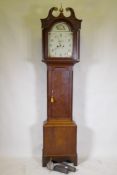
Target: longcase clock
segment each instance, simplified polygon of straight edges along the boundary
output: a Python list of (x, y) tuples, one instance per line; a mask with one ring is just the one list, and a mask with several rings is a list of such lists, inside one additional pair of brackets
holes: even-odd
[[(59, 9), (53, 6), (49, 11), (47, 18), (41, 19), (42, 27), (42, 37), (43, 57), (42, 61), (47, 64), (47, 119), (43, 125), (43, 148), (42, 161), (42, 165), (45, 166), (50, 159), (56, 162), (69, 161), (74, 163), (74, 165), (77, 165), (77, 127), (76, 123), (72, 120), (72, 110), (73, 88), (73, 65), (80, 61), (80, 36), (81, 20), (77, 19), (75, 16), (74, 10), (71, 8), (66, 8), (66, 11), (70, 12), (70, 16), (66, 17), (62, 8)], [(59, 15), (55, 17), (53, 14), (53, 11), (58, 11)]]

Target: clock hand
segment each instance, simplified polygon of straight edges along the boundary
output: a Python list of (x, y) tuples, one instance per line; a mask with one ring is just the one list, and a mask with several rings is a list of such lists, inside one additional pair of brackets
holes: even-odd
[(61, 45), (60, 42), (58, 46), (57, 44), (57, 48), (62, 46)]

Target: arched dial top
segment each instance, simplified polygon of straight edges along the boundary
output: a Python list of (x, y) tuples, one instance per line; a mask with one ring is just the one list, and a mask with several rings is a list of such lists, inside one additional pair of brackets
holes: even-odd
[(70, 57), (72, 56), (73, 40), (73, 33), (68, 25), (64, 22), (58, 22), (57, 24), (56, 22), (48, 33), (48, 56), (51, 57), (59, 57), (61, 58), (66, 57)]

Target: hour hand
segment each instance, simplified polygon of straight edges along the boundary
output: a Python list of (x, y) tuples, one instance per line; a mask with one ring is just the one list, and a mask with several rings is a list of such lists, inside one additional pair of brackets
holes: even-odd
[(61, 46), (60, 42), (57, 46), (57, 48), (60, 47), (61, 47)]

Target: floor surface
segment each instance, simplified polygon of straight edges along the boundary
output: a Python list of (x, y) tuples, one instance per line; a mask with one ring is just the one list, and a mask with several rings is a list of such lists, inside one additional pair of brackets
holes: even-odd
[[(44, 169), (41, 165), (41, 160), (37, 159), (11, 159), (1, 158), (0, 161), (0, 175), (55, 175), (64, 174), (62, 173), (53, 171), (49, 171), (46, 167)], [(81, 175), (117, 175), (117, 160), (86, 160), (88, 161), (84, 161), (80, 162), (79, 166), (77, 166), (77, 172), (73, 173), (71, 172), (68, 174), (74, 175), (72, 174)]]

